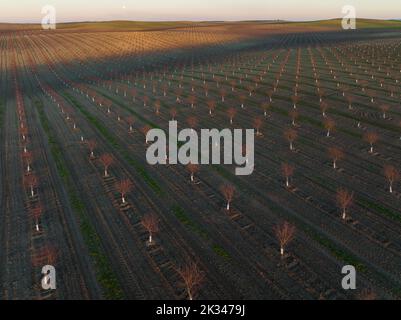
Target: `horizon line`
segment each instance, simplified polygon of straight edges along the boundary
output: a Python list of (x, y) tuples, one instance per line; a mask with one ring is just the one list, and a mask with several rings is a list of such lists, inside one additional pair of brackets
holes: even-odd
[[(95, 23), (118, 22), (147, 22), (152, 23), (181, 22), (193, 23), (212, 22), (218, 22), (222, 23), (227, 22), (316, 22), (323, 21), (342, 20), (341, 16), (336, 18), (327, 18), (317, 19), (305, 20), (265, 19), (226, 20), (218, 20), (214, 19), (208, 20), (209, 19), (189, 20), (181, 19), (175, 20), (141, 20), (119, 19), (107, 19), (97, 20), (93, 19), (83, 20), (68, 20), (59, 22), (56, 24), (62, 24), (85, 23)], [(39, 25), (42, 23), (34, 22), (12, 22), (0, 21), (0, 24), (19, 25)], [(366, 20), (389, 21), (401, 21), (401, 18), (356, 18), (356, 20)]]

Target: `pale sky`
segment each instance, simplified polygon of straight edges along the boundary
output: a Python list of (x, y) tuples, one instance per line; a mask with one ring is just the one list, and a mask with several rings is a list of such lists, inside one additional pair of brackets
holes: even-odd
[(33, 22), (40, 23), (42, 19), (41, 9), (45, 5), (52, 5), (56, 8), (57, 22), (99, 20), (138, 20), (142, 21), (163, 20), (245, 20), (258, 19), (269, 20), (273, 19), (290, 20), (312, 20), (342, 17), (341, 8), (345, 5), (352, 5), (356, 7), (358, 18), (375, 18), (382, 19), (401, 18), (401, 0), (0, 0), (0, 22)]

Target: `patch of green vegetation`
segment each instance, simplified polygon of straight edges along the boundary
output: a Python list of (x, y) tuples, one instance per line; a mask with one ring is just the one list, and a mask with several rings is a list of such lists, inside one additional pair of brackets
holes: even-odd
[(309, 233), (311, 237), (321, 245), (330, 251), (333, 256), (337, 258), (337, 259), (346, 263), (346, 264), (353, 265), (358, 271), (362, 272), (366, 272), (367, 270), (366, 266), (355, 257), (352, 255), (342, 250), (332, 242), (327, 239), (322, 237), (316, 233), (310, 230), (309, 229)]
[(41, 100), (35, 100), (34, 103), (38, 111), (41, 124), (46, 134), (54, 162), (55, 161), (58, 172), (64, 183), (72, 207), (78, 218), (81, 232), (90, 254), (93, 260), (95, 267), (96, 276), (103, 290), (104, 296), (108, 299), (124, 299), (123, 292), (118, 282), (117, 278), (113, 272), (109, 261), (103, 251), (100, 239), (90, 222), (84, 204), (80, 198), (72, 182), (71, 177), (66, 167), (62, 153), (62, 149), (58, 144), (55, 138), (42, 104)]
[(382, 214), (396, 221), (401, 222), (401, 215), (391, 210), (380, 205), (381, 204), (374, 203), (368, 200), (360, 199), (362, 200), (357, 201), (358, 204), (368, 209), (370, 209)]
[(207, 232), (189, 218), (181, 207), (177, 205), (174, 205), (172, 209), (175, 215), (179, 221), (183, 224), (188, 227), (197, 234), (203, 238), (207, 240), (208, 236)]
[(212, 248), (215, 253), (225, 259), (231, 259), (231, 257), (227, 251), (226, 251), (221, 247), (217, 245), (213, 245), (213, 247)]
[[(175, 215), (179, 221), (201, 237), (206, 240), (210, 239), (207, 232), (200, 226), (191, 220), (186, 214), (182, 208), (177, 205), (175, 205), (172, 209)], [(213, 246), (212, 244), (212, 249), (216, 254), (225, 259), (229, 259), (231, 258), (230, 254), (226, 251), (221, 246), (214, 244)]]
[(129, 164), (135, 168), (135, 169), (144, 180), (151, 188), (154, 192), (161, 196), (166, 195), (162, 189), (156, 181), (152, 178), (144, 167), (134, 159), (126, 149), (121, 146), (115, 138), (105, 126), (96, 118), (81, 105), (76, 101), (76, 99), (67, 93), (63, 93), (64, 97), (76, 106), (76, 107), (85, 117), (98, 131), (107, 141), (107, 142), (119, 152)]

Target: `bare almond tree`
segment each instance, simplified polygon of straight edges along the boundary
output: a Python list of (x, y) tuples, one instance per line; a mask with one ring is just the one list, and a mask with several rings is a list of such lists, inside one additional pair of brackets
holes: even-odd
[(158, 117), (160, 114), (161, 103), (160, 100), (156, 100), (154, 103), (155, 111), (155, 113)]
[(268, 115), (268, 111), (271, 107), (271, 104), (267, 102), (263, 102), (261, 105), (263, 112), (264, 117), (267, 117)]
[(114, 160), (111, 154), (105, 153), (107, 154), (103, 154), (99, 159), (102, 164), (104, 167), (104, 177), (109, 177), (109, 175), (108, 170), (111, 165), (112, 164)]
[(189, 300), (193, 300), (197, 293), (200, 287), (204, 280), (204, 275), (203, 273), (195, 262), (192, 262), (188, 263), (179, 269), (178, 272), (181, 277), (183, 281), (182, 285), (185, 287), (187, 295)]
[(148, 144), (148, 139), (147, 135), (148, 133), (151, 129), (151, 127), (147, 125), (146, 125), (141, 128), (141, 132), (144, 134), (145, 138), (145, 144)]
[(347, 210), (352, 203), (354, 196), (354, 194), (349, 192), (348, 190), (342, 188), (337, 190), (337, 202), (339, 206), (342, 211), (342, 219), (345, 220), (347, 216)]
[(207, 104), (209, 111), (209, 115), (212, 116), (213, 114), (214, 109), (215, 111), (216, 106), (216, 102), (213, 100), (209, 100), (208, 99)]
[(145, 229), (148, 231), (149, 235), (148, 245), (153, 245), (154, 243), (153, 239), (153, 235), (157, 233), (159, 230), (159, 221), (157, 217), (153, 214), (147, 214), (142, 218), (141, 222)]
[(35, 222), (35, 228), (38, 233), (40, 231), (39, 226), (39, 220), (41, 217), (43, 212), (43, 208), (41, 204), (39, 204), (29, 210), (31, 215)]
[(289, 111), (289, 115), (291, 118), (292, 122), (292, 126), (296, 126), (296, 121), (299, 117), (299, 112), (297, 110), (293, 109)]
[(299, 102), (300, 98), (298, 95), (295, 95), (291, 97), (291, 99), (293, 103), (293, 109), (296, 109), (297, 107), (297, 103)]
[(333, 161), (333, 168), (336, 169), (337, 169), (337, 162), (343, 159), (344, 157), (344, 152), (339, 148), (335, 147), (331, 147), (328, 149), (328, 153), (330, 157)]
[(286, 246), (294, 239), (296, 227), (292, 225), (286, 221), (285, 222), (281, 224), (276, 226), (274, 230), (280, 245), (280, 252), (281, 256), (284, 256)]
[(195, 116), (191, 116), (187, 118), (187, 123), (191, 129), (191, 131), (193, 131), (197, 125), (198, 121), (196, 117)]
[(96, 147), (97, 144), (96, 141), (92, 140), (88, 140), (90, 141), (87, 141), (87, 144), (90, 151), (90, 158), (94, 159), (92, 158), (96, 157), (94, 155), (94, 151)]
[(133, 186), (132, 185), (131, 181), (127, 179), (123, 179), (123, 180), (117, 182), (115, 186), (116, 190), (121, 194), (121, 198), (122, 204), (126, 204), (126, 195), (131, 191)]
[(332, 131), (334, 130), (335, 126), (335, 121), (331, 118), (326, 118), (323, 123), (325, 128), (327, 132), (326, 136), (329, 137), (330, 137)]
[(284, 136), (289, 143), (290, 145), (290, 150), (293, 151), (294, 149), (293, 144), (297, 137), (298, 136), (296, 131), (293, 129), (288, 129), (284, 131)]
[(381, 104), (379, 107), (382, 112), (382, 116), (384, 120), (385, 119), (387, 118), (387, 112), (389, 111), (390, 107), (389, 105), (385, 104)]
[(289, 181), (292, 176), (294, 172), (294, 168), (293, 166), (288, 164), (289, 163), (283, 163), (281, 168), (282, 170), (283, 176), (285, 177), (286, 181), (286, 187), (288, 188), (290, 187), (290, 183)]
[(38, 186), (38, 179), (36, 175), (32, 174), (29, 175), (24, 177), (24, 184), (26, 188), (29, 188), (31, 197), (33, 198), (35, 195), (34, 189)]
[(232, 107), (227, 110), (227, 114), (230, 120), (230, 123), (232, 126), (234, 118), (236, 116), (237, 112), (238, 111), (234, 108)]
[(190, 163), (187, 165), (187, 169), (190, 173), (190, 178), (191, 182), (194, 182), (194, 176), (199, 170), (199, 165)]
[(399, 172), (394, 166), (390, 165), (385, 165), (384, 168), (384, 174), (389, 183), (389, 189), (390, 193), (393, 193), (393, 186), (396, 181), (400, 178), (400, 174)]
[(127, 118), (127, 122), (129, 126), (129, 133), (132, 133), (133, 131), (133, 125), (135, 121), (135, 118), (131, 116)]
[(29, 174), (31, 173), (32, 169), (33, 156), (32, 152), (28, 151), (28, 152), (22, 154), (22, 157), (25, 163), (26, 167), (26, 173)]
[(191, 106), (191, 108), (195, 108), (194, 107), (196, 103), (196, 96), (192, 95), (191, 94), (188, 98), (188, 102)]
[(262, 136), (261, 129), (263, 123), (263, 119), (259, 117), (258, 117), (254, 119), (254, 126), (256, 130), (256, 136)]
[(374, 144), (378, 141), (379, 137), (377, 133), (373, 132), (367, 132), (364, 136), (364, 140), (370, 144), (370, 151), (368, 152), (373, 153), (374, 151)]
[(170, 114), (173, 122), (174, 120), (175, 122), (175, 119), (177, 115), (177, 109), (174, 107), (173, 106), (170, 110)]
[(321, 103), (320, 101), (320, 107), (322, 114), (323, 117), (326, 117), (326, 114), (329, 107), (327, 103), (322, 101)]
[(226, 200), (227, 204), (226, 206), (226, 210), (229, 211), (230, 209), (230, 205), (233, 199), (235, 193), (235, 189), (232, 185), (226, 184), (221, 187), (221, 191)]

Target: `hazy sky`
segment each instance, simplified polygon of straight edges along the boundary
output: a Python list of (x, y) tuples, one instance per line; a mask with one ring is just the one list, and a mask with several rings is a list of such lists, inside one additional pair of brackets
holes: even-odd
[(236, 20), (259, 19), (274, 19), (303, 20), (333, 18), (342, 16), (341, 9), (343, 5), (350, 4), (356, 7), (358, 17), (371, 18), (401, 18), (401, 0), (0, 0), (0, 21), (7, 22), (36, 22), (40, 23), (42, 18), (41, 9), (44, 5), (51, 4), (57, 9), (57, 22), (70, 21), (103, 20), (123, 19), (128, 20)]

